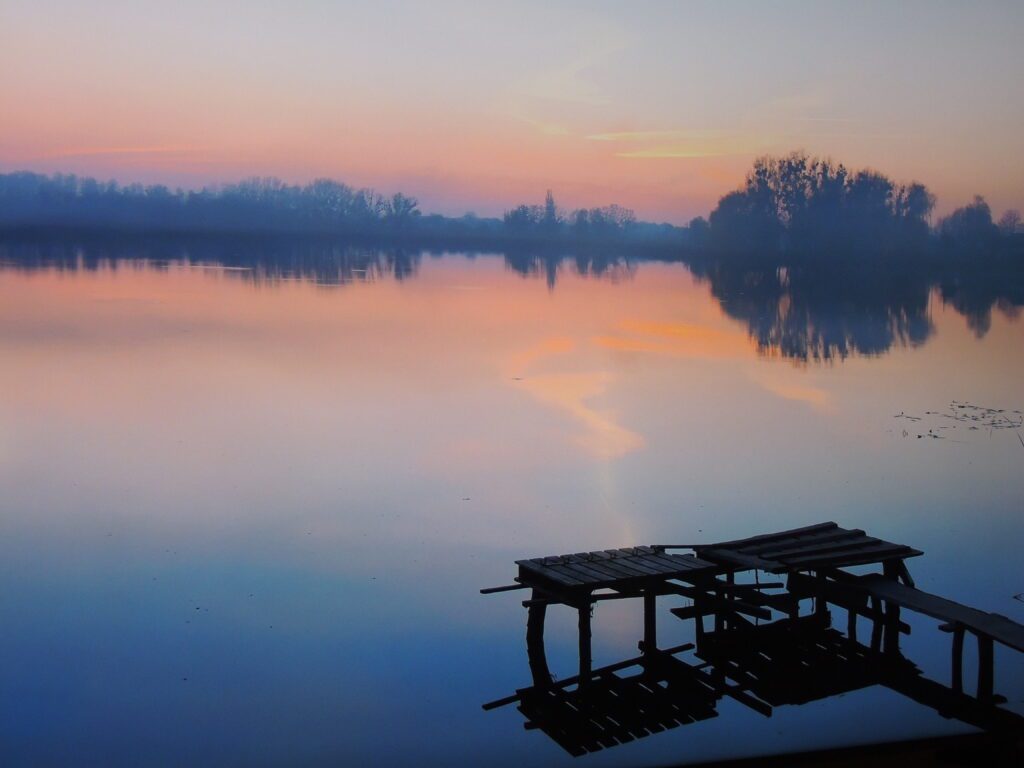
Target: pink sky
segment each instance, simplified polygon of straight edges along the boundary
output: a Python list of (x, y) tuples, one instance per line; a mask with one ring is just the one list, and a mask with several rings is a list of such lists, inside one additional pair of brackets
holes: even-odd
[(4, 2), (0, 19), (0, 171), (25, 169), (193, 187), (265, 174), (300, 183), (321, 176), (416, 195), (427, 212), (496, 214), (519, 202), (539, 202), (548, 187), (566, 208), (620, 202), (645, 219), (681, 222), (710, 210), (721, 195), (739, 185), (753, 157), (798, 149), (884, 172), (898, 181), (922, 180), (939, 196), (939, 214), (984, 193), (995, 210), (1024, 207), (1024, 100), (1015, 97), (1024, 63), (1016, 37), (1024, 19), (1020, 5), (963, 6), (905, 3), (896, 8), (881, 6), (651, 3), (639, 14), (618, 3), (525, 4), (503, 9), (459, 2), (341, 7), (328, 3), (156, 4), (104, 1), (85, 7), (78, 4)]

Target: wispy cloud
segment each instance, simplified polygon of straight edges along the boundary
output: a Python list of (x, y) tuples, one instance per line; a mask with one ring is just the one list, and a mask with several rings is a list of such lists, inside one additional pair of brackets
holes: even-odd
[(685, 158), (690, 159), (727, 156), (738, 154), (743, 154), (747, 152), (727, 151), (706, 151), (672, 147), (658, 147), (660, 148), (640, 149), (615, 153), (617, 157), (649, 159), (658, 158)]
[(589, 134), (585, 138), (591, 141), (618, 143), (628, 145), (614, 155), (618, 157), (642, 159), (664, 158), (689, 159), (742, 155), (757, 153), (755, 142), (748, 137), (727, 131), (707, 130), (672, 130), (621, 131)]
[(643, 131), (630, 131), (612, 132), (591, 134), (586, 136), (587, 140), (600, 141), (633, 142), (656, 140), (663, 141), (677, 139), (699, 139), (718, 138), (721, 134), (714, 132), (699, 132), (679, 130), (645, 130)]
[(557, 63), (548, 63), (544, 57), (538, 57), (534, 65), (526, 67), (524, 74), (504, 89), (498, 99), (499, 110), (535, 128), (544, 135), (567, 135), (574, 132), (566, 126), (576, 126), (582, 116), (608, 108), (612, 102), (595, 70), (629, 47), (633, 40), (620, 26), (598, 15), (584, 14), (576, 19), (577, 33), (574, 37), (574, 44), (556, 56)]
[(847, 117), (817, 116), (799, 116), (794, 118), (796, 121), (820, 123), (849, 123), (862, 122), (862, 120), (858, 118)]
[(569, 129), (561, 123), (551, 122), (533, 118), (522, 114), (512, 114), (514, 118), (523, 122), (538, 130), (541, 134), (552, 136), (566, 136), (570, 134)]
[(137, 155), (149, 156), (156, 155), (187, 155), (202, 152), (206, 148), (183, 145), (159, 145), (157, 146), (121, 146), (65, 148), (47, 154), (45, 158), (67, 158), (101, 156), (114, 156)]

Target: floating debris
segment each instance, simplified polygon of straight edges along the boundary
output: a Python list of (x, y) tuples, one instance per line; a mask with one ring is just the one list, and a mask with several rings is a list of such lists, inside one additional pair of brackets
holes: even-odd
[[(937, 434), (937, 430), (945, 430), (963, 428), (969, 431), (987, 430), (991, 436), (994, 431), (1007, 429), (1018, 430), (1024, 426), (1024, 414), (1018, 409), (997, 408), (977, 405), (964, 401), (953, 400), (946, 411), (925, 410), (922, 417), (901, 411), (892, 418), (905, 419), (912, 422), (919, 422), (925, 419), (942, 419), (948, 423), (942, 424), (934, 424), (924, 433), (914, 433), (917, 439), (928, 437), (941, 439), (945, 436)], [(1024, 438), (1017, 432), (1018, 439), (1024, 447)], [(903, 437), (909, 437), (908, 431), (904, 428)]]
[[(994, 429), (1016, 429), (1024, 426), (1024, 417), (1019, 410), (1011, 410), (981, 406), (955, 400), (950, 403), (949, 413), (937, 413), (936, 415), (965, 423), (974, 423)], [(1017, 418), (1011, 418), (1008, 414), (1013, 414)]]

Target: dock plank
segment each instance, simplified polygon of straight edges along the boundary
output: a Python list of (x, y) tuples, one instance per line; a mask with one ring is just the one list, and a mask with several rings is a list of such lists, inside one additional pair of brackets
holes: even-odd
[[(787, 560), (792, 557), (798, 557), (805, 554), (810, 554), (830, 552), (878, 543), (879, 539), (865, 535), (861, 532), (855, 534), (851, 531), (851, 535), (845, 535), (841, 537), (835, 537), (828, 541), (821, 542), (817, 541), (805, 544), (798, 541), (788, 544), (785, 548), (775, 549), (758, 553), (764, 559)], [(748, 550), (743, 551), (750, 554)]]
[(853, 584), (861, 587), (871, 594), (909, 609), (943, 621), (961, 624), (975, 633), (981, 634), (1016, 650), (1024, 652), (1024, 626), (1002, 615), (983, 611), (956, 602), (897, 582), (880, 575), (868, 575), (857, 579)]
[(585, 583), (602, 583), (615, 578), (604, 572), (591, 567), (583, 562), (566, 561), (557, 567), (571, 573)]
[(534, 558), (516, 561), (520, 568), (519, 580), (524, 587), (551, 588), (571, 591), (573, 601), (585, 590), (635, 588), (679, 578), (693, 580), (694, 574), (705, 573), (711, 574), (721, 571), (720, 566), (710, 561), (702, 560), (693, 555), (668, 555), (650, 547), (635, 547)]
[(583, 586), (585, 582), (576, 577), (571, 575), (567, 576), (557, 570), (558, 566), (552, 565), (540, 565), (528, 560), (516, 562), (521, 568), (520, 576), (527, 580), (530, 574), (546, 579), (554, 581), (562, 586), (575, 587)]
[(743, 547), (744, 552), (765, 556), (780, 554), (779, 550), (783, 550), (790, 547), (823, 544), (852, 537), (865, 535), (865, 531), (858, 529), (845, 529), (837, 527), (810, 534), (805, 534), (763, 544)]
[(783, 561), (789, 566), (804, 568), (816, 566), (839, 566), (851, 564), (855, 561), (876, 562), (897, 557), (901, 558), (909, 556), (915, 551), (904, 545), (892, 544), (882, 541), (875, 542), (855, 549), (813, 554), (792, 558), (787, 558)]
[(605, 579), (613, 581), (636, 578), (636, 572), (631, 570), (622, 568), (607, 561), (596, 559), (585, 564), (590, 568), (603, 574)]
[(734, 548), (745, 546), (750, 546), (771, 541), (795, 537), (820, 531), (839, 528), (837, 523), (831, 521), (774, 533), (764, 534), (748, 538), (695, 546), (694, 550)]
[(649, 569), (639, 568), (634, 563), (623, 560), (613, 560), (610, 559), (598, 561), (603, 569), (611, 573), (615, 574), (614, 579), (629, 581), (647, 579), (657, 575), (651, 573)]
[(776, 572), (785, 569), (784, 565), (776, 561), (766, 560), (756, 556), (747, 555), (741, 552), (723, 549), (701, 551), (700, 556), (715, 562), (719, 562), (745, 569), (752, 569)]
[(706, 559), (734, 567), (758, 569), (776, 573), (825, 567), (838, 567), (914, 557), (922, 553), (909, 547), (868, 536), (860, 529), (844, 529), (832, 521), (803, 528), (752, 537), (745, 539), (703, 545), (694, 549), (698, 555)]

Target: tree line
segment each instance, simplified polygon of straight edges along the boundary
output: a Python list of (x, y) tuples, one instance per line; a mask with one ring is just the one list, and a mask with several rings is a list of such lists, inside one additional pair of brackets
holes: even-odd
[(538, 243), (624, 242), (679, 243), (685, 229), (640, 222), (633, 211), (616, 205), (565, 212), (556, 205), (550, 190), (544, 206), (521, 205), (506, 212), (502, 218), (484, 218), (469, 214), (458, 218), (423, 214), (416, 199), (401, 193), (388, 196), (368, 188), (355, 188), (331, 179), (319, 179), (304, 185), (290, 185), (276, 178), (255, 178), (232, 184), (193, 191), (135, 184), (125, 185), (72, 175), (45, 175), (23, 172), (0, 175), (0, 228), (71, 228), (177, 232), (298, 232), (479, 241)]
[(102, 226), (175, 230), (184, 229), (241, 230), (251, 229), (329, 229), (368, 230), (384, 228), (407, 229), (420, 215), (417, 200), (400, 193), (385, 197), (371, 189), (357, 189), (323, 178), (302, 186), (289, 185), (276, 178), (255, 178), (217, 188), (209, 187), (198, 191), (172, 190), (162, 185), (126, 185), (63, 174), (51, 176), (25, 172), (0, 175), (0, 225), (33, 225)]
[(723, 196), (707, 219), (696, 217), (685, 228), (639, 221), (632, 210), (618, 205), (568, 210), (560, 208), (549, 190), (542, 205), (521, 204), (496, 217), (423, 215), (415, 198), (399, 193), (388, 195), (324, 178), (294, 186), (275, 178), (259, 178), (195, 191), (112, 182), (61, 174), (49, 176), (26, 172), (0, 174), (0, 229), (65, 228), (175, 232), (259, 232), (337, 234), (487, 247), (652, 246), (663, 249), (770, 255), (797, 253), (816, 257), (945, 251), (959, 255), (1024, 251), (1019, 214), (1008, 210), (998, 222), (981, 196), (932, 225), (935, 196), (921, 183), (900, 184), (873, 170), (850, 171), (843, 164), (797, 153), (757, 159), (740, 189)]
[(919, 181), (900, 185), (879, 172), (868, 170), (853, 171), (828, 159), (812, 158), (799, 151), (782, 157), (763, 157), (756, 160), (742, 187), (723, 196), (706, 221), (700, 217), (689, 224), (691, 239), (719, 251), (776, 253), (797, 252), (826, 256), (844, 253), (916, 252), (932, 248), (985, 251), (999, 246), (1005, 238), (1019, 234), (1020, 216), (1014, 211), (1007, 211), (997, 225), (993, 220), (990, 208), (981, 196), (940, 220), (934, 230), (930, 223), (936, 197)]

